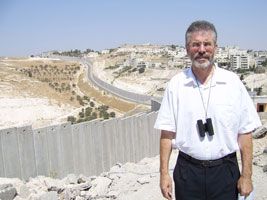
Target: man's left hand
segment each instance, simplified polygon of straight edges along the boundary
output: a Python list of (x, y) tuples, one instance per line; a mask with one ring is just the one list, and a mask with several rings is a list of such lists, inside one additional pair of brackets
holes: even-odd
[(238, 181), (238, 186), (237, 184), (238, 190), (241, 196), (246, 196), (244, 197), (250, 196), (248, 195), (252, 192), (253, 188), (252, 182), (251, 178), (242, 177), (242, 175)]

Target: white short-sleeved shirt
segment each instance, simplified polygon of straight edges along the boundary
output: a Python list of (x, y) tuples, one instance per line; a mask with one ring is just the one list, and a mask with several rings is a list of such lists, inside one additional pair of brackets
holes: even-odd
[(253, 103), (244, 86), (237, 75), (232, 72), (222, 69), (216, 66), (212, 79), (204, 86), (199, 83), (200, 90), (202, 94), (204, 103), (206, 108), (210, 89), (210, 97), (207, 114), (207, 117), (212, 119), (214, 135), (210, 136), (206, 133), (205, 137), (200, 137), (197, 124), (197, 120), (202, 119), (205, 124), (205, 111), (196, 80), (192, 72), (192, 68), (178, 74), (172, 78), (167, 87), (165, 92), (156, 122), (154, 127), (157, 129), (176, 132), (175, 143), (179, 150), (195, 158), (204, 160), (217, 159), (229, 154), (237, 151), (239, 148), (237, 139), (239, 134), (249, 133), (261, 125), (261, 123)]

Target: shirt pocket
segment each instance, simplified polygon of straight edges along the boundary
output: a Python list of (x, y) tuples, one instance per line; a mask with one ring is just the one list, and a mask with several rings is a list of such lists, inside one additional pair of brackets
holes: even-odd
[(216, 103), (215, 108), (215, 113), (214, 117), (216, 122), (219, 129), (228, 130), (231, 132), (238, 124), (238, 110), (236, 110), (235, 106), (231, 104), (223, 103)]

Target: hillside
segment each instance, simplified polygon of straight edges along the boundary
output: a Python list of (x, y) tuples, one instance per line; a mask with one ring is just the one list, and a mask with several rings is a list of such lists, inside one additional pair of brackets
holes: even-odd
[[(67, 116), (73, 116), (78, 119), (81, 115), (85, 115), (85, 109), (89, 107), (89, 114), (85, 116), (80, 122), (86, 118), (91, 119), (96, 116), (101, 118), (105, 117), (113, 112), (112, 116), (119, 116), (135, 108), (136, 105), (111, 96), (89, 84), (87, 78), (87, 67), (80, 63), (62, 61), (57, 59), (37, 58), (0, 58), (0, 87), (2, 92), (0, 94), (0, 127), (5, 128), (15, 126), (31, 125), (35, 128), (41, 127), (67, 121)], [(139, 108), (142, 110), (148, 108)], [(107, 106), (102, 109), (103, 105)]]

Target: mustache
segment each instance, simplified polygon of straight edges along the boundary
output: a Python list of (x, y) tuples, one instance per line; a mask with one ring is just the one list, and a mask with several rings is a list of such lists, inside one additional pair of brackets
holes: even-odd
[(198, 54), (194, 55), (193, 59), (196, 59), (202, 57), (210, 58), (211, 57), (207, 54)]

